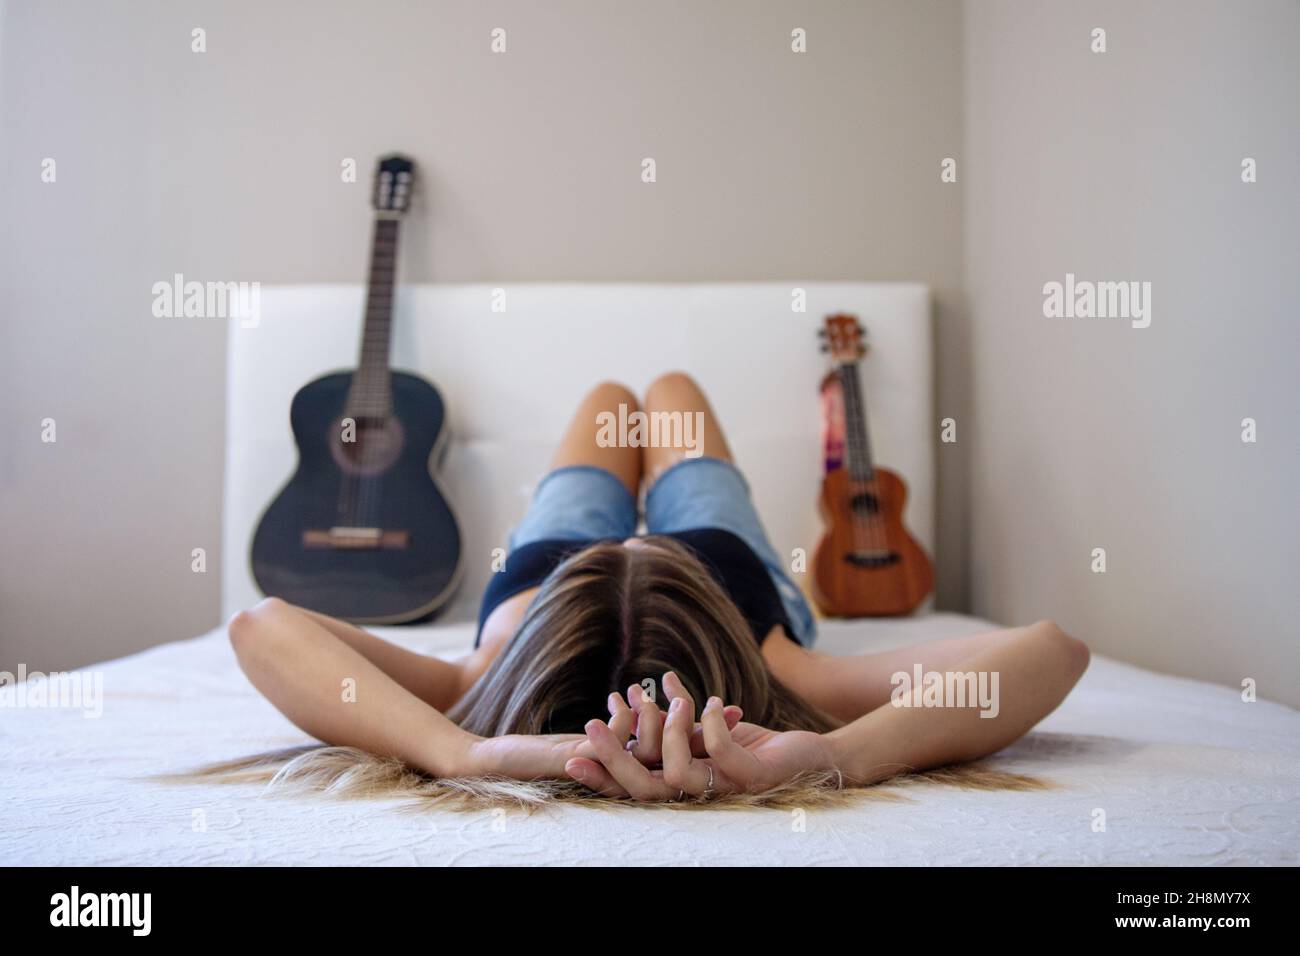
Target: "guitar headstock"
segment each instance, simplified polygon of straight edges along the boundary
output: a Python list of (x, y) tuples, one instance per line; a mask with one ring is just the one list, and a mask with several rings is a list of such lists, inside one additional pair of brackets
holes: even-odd
[(824, 328), (817, 333), (823, 340), (822, 350), (828, 352), (836, 364), (854, 363), (866, 354), (868, 348), (865, 342), (866, 331), (854, 314), (838, 313), (826, 317)]
[(374, 178), (372, 198), (372, 205), (376, 212), (400, 215), (405, 213), (409, 207), (411, 190), (414, 184), (415, 164), (410, 158), (397, 154), (391, 154), (381, 158), (377, 165)]

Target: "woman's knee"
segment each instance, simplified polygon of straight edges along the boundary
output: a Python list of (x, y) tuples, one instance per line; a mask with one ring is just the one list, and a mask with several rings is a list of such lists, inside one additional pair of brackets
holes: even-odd
[(646, 391), (646, 408), (670, 408), (695, 407), (704, 396), (704, 392), (695, 379), (686, 372), (675, 370), (660, 375), (651, 382)]
[(616, 410), (620, 404), (627, 406), (630, 411), (639, 408), (639, 400), (633, 391), (622, 383), (611, 381), (602, 381), (593, 387), (584, 398), (584, 404), (593, 405), (603, 410)]

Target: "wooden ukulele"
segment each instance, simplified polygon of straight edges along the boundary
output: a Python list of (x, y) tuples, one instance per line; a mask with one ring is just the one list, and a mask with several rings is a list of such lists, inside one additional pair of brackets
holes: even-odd
[(301, 606), (358, 623), (403, 623), (432, 617), (450, 597), (459, 579), (461, 540), (457, 522), (432, 473), (447, 436), (445, 405), (437, 389), (421, 377), (389, 368), (390, 335), (400, 219), (408, 208), (414, 173), (414, 162), (397, 155), (382, 158), (377, 167), (372, 200), (375, 220), (360, 358), (357, 370), (330, 373), (303, 386), (293, 398), (289, 419), (299, 454), (298, 468), (261, 517), (252, 544), (252, 571), (261, 591)]
[[(829, 436), (827, 469), (819, 504), (827, 529), (813, 557), (812, 593), (823, 614), (847, 617), (901, 615), (912, 612), (933, 589), (933, 568), (927, 555), (902, 524), (907, 487), (897, 474), (872, 464), (864, 406), (859, 384), (858, 363), (867, 350), (861, 341), (864, 333), (855, 316), (839, 314), (827, 317), (822, 335), (835, 367), (823, 388), (832, 418), (843, 417), (843, 461), (839, 460), (838, 435)], [(832, 433), (839, 422), (830, 422)]]

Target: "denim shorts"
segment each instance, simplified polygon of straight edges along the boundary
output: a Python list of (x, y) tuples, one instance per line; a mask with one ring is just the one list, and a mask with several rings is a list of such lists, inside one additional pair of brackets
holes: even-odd
[[(782, 561), (769, 541), (751, 499), (749, 487), (741, 472), (732, 464), (715, 458), (703, 457), (676, 462), (659, 476), (645, 497), (645, 533), (652, 535), (715, 527), (732, 533), (745, 542), (768, 570), (794, 632), (791, 636), (805, 647), (811, 647), (816, 638), (815, 620), (806, 598), (787, 575)], [(509, 537), (509, 550), (543, 539), (582, 540), (625, 539), (637, 535), (638, 508), (636, 499), (615, 475), (597, 466), (576, 465), (559, 468), (546, 474), (538, 485), (527, 513)]]

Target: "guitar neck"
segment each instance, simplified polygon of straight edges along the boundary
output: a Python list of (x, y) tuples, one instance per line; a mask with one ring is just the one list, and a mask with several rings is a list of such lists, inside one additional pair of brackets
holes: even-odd
[(389, 364), (393, 305), (400, 220), (396, 216), (380, 214), (375, 219), (359, 365), (352, 382), (347, 405), (350, 415), (355, 418), (383, 418), (391, 412), (391, 394)]
[(854, 480), (867, 481), (874, 477), (874, 473), (863, 398), (861, 393), (857, 362), (842, 362), (837, 368), (843, 398), (847, 452), (847, 464), (850, 475)]

